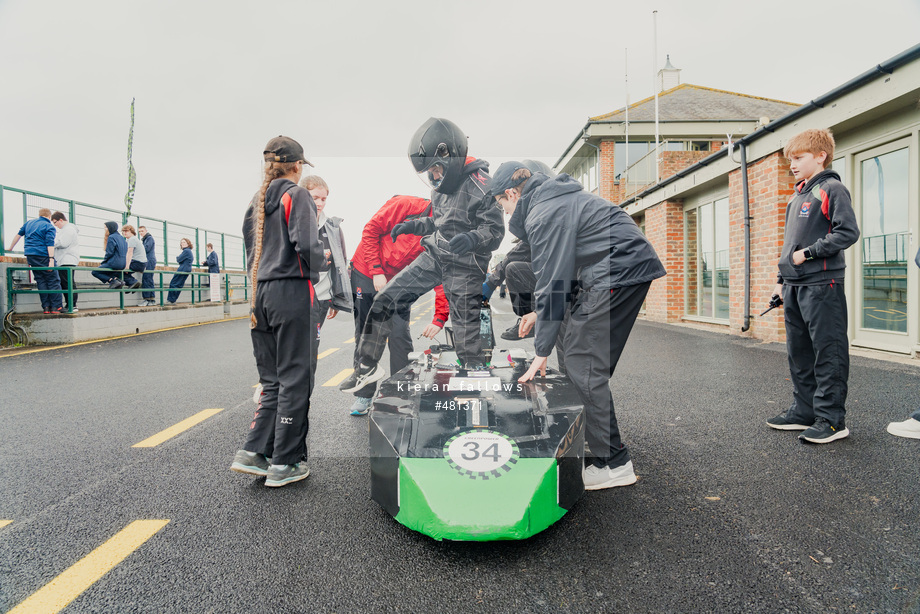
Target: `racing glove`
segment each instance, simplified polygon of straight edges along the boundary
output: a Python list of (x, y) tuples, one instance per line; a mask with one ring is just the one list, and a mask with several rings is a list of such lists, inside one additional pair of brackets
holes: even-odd
[(448, 250), (457, 255), (464, 255), (471, 251), (476, 245), (477, 241), (472, 232), (466, 232), (455, 236), (449, 241)]
[(394, 226), (390, 233), (391, 239), (395, 242), (398, 236), (405, 234), (418, 234), (423, 231), (419, 220), (407, 220)]

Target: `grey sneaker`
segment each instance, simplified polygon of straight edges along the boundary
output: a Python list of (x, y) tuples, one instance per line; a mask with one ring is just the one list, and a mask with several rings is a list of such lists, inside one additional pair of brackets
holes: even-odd
[(122, 280), (115, 278), (111, 278), (108, 284), (111, 289), (119, 289), (125, 286), (124, 282)]
[(271, 465), (268, 469), (265, 485), (269, 487), (280, 487), (285, 485), (291, 483), (305, 479), (309, 476), (309, 469), (304, 461), (291, 465)]
[(356, 371), (357, 375), (354, 385), (348, 388), (342, 389), (343, 392), (348, 392), (352, 393), (360, 390), (369, 384), (377, 381), (385, 377), (385, 370), (378, 365), (367, 365), (361, 364)]
[(269, 465), (268, 459), (264, 455), (243, 450), (237, 450), (230, 468), (234, 471), (259, 476), (267, 476)]
[(356, 416), (367, 415), (372, 404), (372, 398), (356, 397), (354, 404), (352, 406), (350, 415)]
[(840, 439), (845, 438), (849, 435), (849, 431), (842, 420), (837, 426), (832, 425), (829, 421), (820, 417), (815, 420), (813, 425), (799, 435), (799, 439), (818, 444), (826, 444)]
[(585, 488), (587, 490), (597, 490), (629, 485), (636, 483), (638, 479), (634, 472), (632, 462), (628, 461), (625, 465), (615, 468), (603, 467), (599, 468), (591, 465), (586, 468), (583, 475)]
[(803, 431), (811, 427), (811, 425), (796, 422), (787, 418), (787, 413), (785, 412), (772, 418), (767, 419), (766, 424), (770, 427), (779, 430), (796, 430)]

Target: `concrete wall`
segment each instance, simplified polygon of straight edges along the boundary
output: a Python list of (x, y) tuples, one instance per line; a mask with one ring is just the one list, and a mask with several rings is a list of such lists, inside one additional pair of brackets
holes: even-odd
[(245, 302), (205, 303), (172, 307), (154, 307), (133, 309), (129, 311), (115, 310), (101, 310), (70, 315), (26, 315), (14, 316), (14, 321), (25, 329), (29, 335), (31, 344), (39, 345), (69, 343), (114, 337), (166, 329), (181, 326), (222, 320), (226, 318), (243, 317), (249, 314), (249, 304)]

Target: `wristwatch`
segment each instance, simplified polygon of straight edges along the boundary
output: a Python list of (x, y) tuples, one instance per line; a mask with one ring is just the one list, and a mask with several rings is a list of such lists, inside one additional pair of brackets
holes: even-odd
[(814, 255), (810, 247), (803, 249), (805, 260), (810, 260), (814, 259)]

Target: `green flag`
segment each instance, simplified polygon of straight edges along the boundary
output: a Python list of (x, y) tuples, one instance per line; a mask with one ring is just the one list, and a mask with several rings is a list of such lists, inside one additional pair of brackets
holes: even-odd
[(136, 183), (136, 175), (132, 160), (133, 139), (134, 121), (134, 98), (132, 98), (131, 109), (130, 113), (131, 119), (129, 133), (127, 153), (128, 167), (128, 191), (125, 196), (124, 202), (128, 213), (130, 216), (133, 201)]

